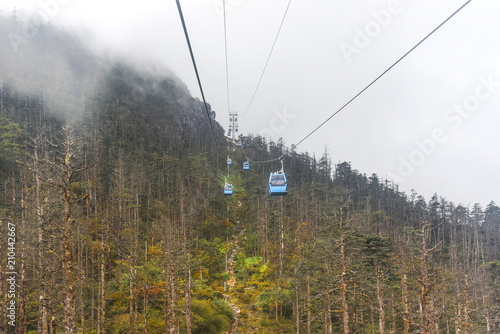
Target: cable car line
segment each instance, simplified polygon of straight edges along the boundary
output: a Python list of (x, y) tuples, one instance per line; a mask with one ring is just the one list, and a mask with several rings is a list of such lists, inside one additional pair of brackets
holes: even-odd
[[(232, 139), (231, 144), (234, 140), (235, 132), (237, 131), (237, 127), (235, 123), (237, 120), (236, 113), (231, 113), (230, 108), (229, 80), (228, 60), (227, 41), (226, 6), (226, 2), (227, 1), (223, 0), (223, 15), (224, 37), (225, 65), (226, 83), (227, 105), (227, 109), (230, 122), (228, 136), (232, 134), (233, 141)], [(229, 147), (230, 142), (229, 138), (226, 138), (227, 158), (227, 177), (225, 178), (224, 191), (224, 195), (229, 196), (233, 194), (234, 189), (232, 183), (228, 183), (230, 175), (230, 165), (233, 163), (229, 155), (230, 148)], [(229, 205), (228, 208), (229, 211)]]
[(249, 109), (255, 97), (262, 80), (264, 75), (276, 44), (277, 40), (279, 36), (284, 22), (286, 17), (292, 0), (289, 0), (288, 4), (281, 22), (276, 36), (264, 67), (256, 87), (254, 91), (250, 101), (245, 110), (241, 115), (241, 117), (243, 117)]
[(203, 100), (206, 113), (209, 123), (212, 135), (215, 145), (218, 157), (220, 157), (219, 149), (215, 135), (213, 126), (212, 121), (205, 97), (200, 78), (196, 64), (187, 29), (179, 0), (176, 0), (177, 7), (183, 28), (185, 37), (189, 50), (193, 65), (197, 79), (201, 94)]
[(277, 158), (262, 161), (258, 161), (254, 160), (248, 158), (244, 149), (242, 149), (245, 157), (249, 163), (250, 162), (260, 164), (273, 162), (275, 161), (282, 160), (285, 154), (283, 154)]
[(226, 83), (227, 103), (227, 108), (229, 114), (230, 108), (230, 104), (229, 83), (229, 79), (228, 62), (228, 58), (227, 39), (227, 35), (226, 14), (226, 2), (227, 1), (223, 0), (223, 13), (224, 33), (224, 39), (225, 55), (225, 59), (226, 79)]
[[(268, 163), (280, 160), (287, 154), (283, 153), (279, 156), (279, 157), (271, 159), (259, 161), (255, 160), (249, 159), (243, 146), (241, 148), (245, 157), (247, 160), (247, 162), (250, 162), (259, 164)], [(293, 146), (292, 147), (293, 149)]]
[[(296, 144), (292, 145), (292, 150), (293, 150), (304, 141), (308, 138), (340, 112), (369, 88), (398, 64), (419, 46), (438, 30), (446, 23), (468, 5), (472, 0), (468, 0), (440, 24), (435, 28), (413, 47), (395, 62), (387, 69), (383, 72), (352, 98), (318, 126), (303, 138)], [(244, 155), (248, 162), (257, 163), (266, 163), (275, 161), (279, 160), (283, 163), (282, 159), (285, 154), (283, 154), (278, 158), (261, 161), (256, 161), (249, 159), (246, 153), (244, 148), (242, 148)], [(273, 173), (271, 173), (270, 178), (271, 183), (271, 177)], [(271, 192), (271, 188), (269, 191)]]
[[(228, 137), (231, 133), (233, 139), (230, 143), (236, 144), (234, 141), (234, 134), (236, 130), (234, 127), (234, 117), (236, 117), (236, 113), (232, 114), (230, 110), (229, 77), (228, 62), (227, 34), (226, 8), (225, 4), (225, 0), (223, 0), (223, 10), (224, 32), (225, 61), (226, 71), (226, 86), (227, 98), (228, 112), (231, 120), (231, 115), (233, 118), (233, 128), (229, 129), (232, 130), (228, 133)], [(246, 109), (241, 116), (243, 116), (249, 109), (255, 97), (264, 75), (272, 55), (279, 36), (291, 4), (292, 0), (289, 0), (278, 30), (274, 40), (269, 54), (266, 61), (265, 65), (261, 74), (257, 85), (254, 91), (251, 99)], [(258, 163), (264, 163), (276, 161), (281, 160), (284, 155), (282, 154), (279, 158), (262, 161), (255, 161), (248, 159), (245, 150), (242, 148), (244, 155), (247, 160), (245, 163), (244, 169), (249, 169), (249, 162)], [(238, 141), (236, 146), (242, 146), (241, 141)], [(229, 145), (228, 146), (228, 160), (229, 158)], [(229, 144), (229, 138), (227, 143)]]
[(299, 145), (335, 116), (358, 97), (363, 93), (383, 76), (393, 68), (420, 45), (459, 12), (467, 5), (473, 0), (469, 0), (466, 2), (452, 14), (440, 24), (413, 47), (400, 58), (381, 74), (370, 83), (352, 98), (335, 112), (324, 121), (296, 144), (292, 145), (292, 149), (297, 147)]

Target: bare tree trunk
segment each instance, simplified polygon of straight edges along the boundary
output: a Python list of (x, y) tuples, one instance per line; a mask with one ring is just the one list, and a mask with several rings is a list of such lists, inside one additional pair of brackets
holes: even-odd
[(38, 334), (46, 334), (48, 329), (47, 327), (46, 288), (46, 270), (44, 246), (44, 233), (43, 213), (41, 195), (41, 188), (40, 161), (38, 155), (40, 137), (39, 137), (35, 139), (34, 138), (32, 146), (34, 151), (33, 154), (33, 168), (35, 179), (35, 202), (37, 226), (37, 239), (38, 245), (37, 260), (39, 274), (40, 290), (40, 294), (39, 299), (40, 301), (38, 315)]
[(465, 294), (464, 313), (464, 333), (466, 334), (470, 334), (469, 326), (470, 322), (469, 314), (470, 310), (470, 301), (469, 288), (469, 284), (467, 275), (465, 275), (465, 291), (464, 296)]
[(192, 328), (191, 315), (192, 317), (191, 310), (191, 269), (189, 263), (187, 269), (186, 285), (185, 289), (186, 309), (186, 322), (187, 334), (191, 334)]
[(324, 332), (326, 334), (333, 334), (332, 323), (332, 317), (331, 312), (332, 314), (331, 305), (332, 305), (331, 298), (331, 291), (330, 280), (331, 272), (329, 267), (328, 264), (325, 264), (325, 269), (327, 276), (326, 295), (327, 303), (325, 311)]
[(279, 280), (280, 290), (281, 288), (282, 280), (284, 265), (284, 228), (283, 207), (283, 199), (284, 198), (280, 197), (280, 209), (279, 230), (279, 236), (280, 240), (279, 251)]
[(162, 273), (163, 279), (163, 293), (164, 299), (163, 303), (164, 307), (165, 329), (165, 333), (174, 334), (176, 330), (176, 325), (177, 321), (176, 316), (176, 305), (177, 301), (175, 285), (175, 254), (173, 245), (174, 241), (174, 232), (169, 223), (165, 234), (166, 236), (164, 250), (163, 269)]
[[(79, 257), (80, 279), (80, 312), (81, 320), (80, 329), (81, 333), (86, 333), (85, 318), (85, 306), (84, 291), (87, 284), (87, 280), (89, 276), (88, 269), (88, 247), (89, 246), (85, 245), (84, 238), (80, 237)], [(89, 195), (87, 199), (85, 208), (86, 212), (86, 222), (87, 226), (91, 226), (92, 222), (92, 215), (91, 200), (93, 200), (96, 193), (92, 191), (92, 187), (88, 186), (86, 191)], [(85, 172), (85, 177), (86, 183), (89, 185), (98, 183), (95, 177), (91, 179), (89, 173)], [(93, 317), (93, 309), (91, 313)], [(91, 285), (93, 290), (93, 283), (92, 285)]]
[(458, 278), (457, 280), (457, 302), (455, 310), (455, 319), (454, 323), (455, 325), (455, 329), (456, 333), (461, 333), (461, 326), (462, 308), (462, 304), (460, 301), (459, 296), (459, 292), (458, 294), (459, 289)]
[(428, 263), (429, 251), (427, 247), (427, 242), (429, 233), (428, 226), (426, 222), (422, 222), (422, 232), (421, 255), (421, 276), (422, 292), (421, 296), (422, 314), (422, 322), (421, 327), (425, 333), (429, 333), (432, 329), (433, 318), (433, 314), (432, 306), (429, 301), (429, 295), (431, 287), (429, 270), (428, 269)]
[(269, 260), (269, 233), (268, 214), (268, 206), (267, 201), (264, 201), (264, 213), (265, 211), (263, 223), (264, 227), (264, 263), (267, 263)]
[(167, 228), (167, 233), (165, 233), (166, 241), (166, 253), (168, 261), (166, 267), (167, 280), (168, 280), (166, 289), (169, 296), (166, 325), (167, 324), (166, 333), (175, 334), (179, 332), (177, 313), (177, 288), (176, 284), (177, 280), (177, 270), (176, 263), (177, 259), (176, 249), (176, 233), (178, 229), (176, 225), (172, 221), (168, 221)]
[(410, 311), (408, 307), (408, 290), (406, 274), (403, 274), (403, 276), (401, 280), (401, 292), (403, 295), (403, 317), (404, 325), (403, 334), (408, 334), (410, 329)]
[(428, 272), (427, 261), (428, 253), (426, 245), (426, 240), (427, 234), (426, 225), (427, 224), (423, 223), (422, 234), (421, 257), (421, 269), (422, 291), (421, 295), (422, 315), (422, 322), (421, 326), (424, 332), (424, 333), (428, 333), (430, 329), (430, 320), (428, 294), (430, 289), (430, 285)]
[(71, 137), (70, 129), (65, 129), (65, 141), (66, 156), (63, 167), (64, 177), (61, 187), (63, 192), (64, 206), (64, 214), (63, 233), (64, 237), (63, 244), (63, 260), (64, 282), (63, 284), (65, 297), (64, 300), (64, 330), (66, 334), (76, 333), (75, 292), (74, 264), (73, 247), (73, 236), (72, 231), (74, 220), (72, 216), (72, 202), (73, 202), (71, 186), (72, 179), (74, 172), (73, 166), (71, 164), (71, 159), (74, 153), (73, 150), (74, 143)]
[(340, 216), (340, 253), (341, 265), (340, 288), (341, 309), (342, 315), (342, 319), (344, 330), (344, 334), (350, 334), (349, 319), (348, 303), (347, 296), (347, 284), (346, 275), (347, 277), (346, 261), (344, 245), (345, 239), (343, 229), (343, 218), (344, 217)]
[[(144, 329), (143, 334), (148, 334), (147, 325), (147, 318), (148, 312), (147, 314), (148, 306), (148, 297), (147, 299), (148, 293), (148, 285), (147, 281), (148, 277), (146, 277), (146, 282), (144, 286), (143, 287), (144, 298), (143, 299), (143, 310), (144, 314), (143, 317), (144, 325)], [(145, 242), (145, 265), (147, 268), (148, 259), (147, 254), (148, 256), (148, 252), (147, 239)], [(146, 273), (147, 275), (147, 270)]]
[[(72, 204), (78, 200), (73, 198), (72, 184), (75, 173), (83, 171), (91, 167), (84, 167), (78, 168), (73, 165), (75, 156), (84, 146), (77, 147), (75, 139), (73, 138), (72, 129), (68, 126), (63, 126), (64, 141), (60, 143), (63, 149), (65, 157), (56, 157), (57, 161), (54, 166), (59, 170), (55, 172), (59, 177), (59, 181), (53, 182), (49, 181), (54, 187), (58, 187), (61, 190), (64, 204), (63, 233), (63, 254), (62, 258), (63, 274), (64, 308), (64, 318), (63, 322), (64, 332), (68, 334), (76, 333), (75, 291), (75, 283), (74, 266), (75, 264), (73, 250), (73, 229), (74, 219), (72, 215)], [(87, 197), (86, 195), (79, 200)]]
[(170, 305), (171, 315), (170, 317), (172, 326), (171, 326), (170, 330), (170, 334), (174, 334), (179, 332), (179, 328), (178, 323), (176, 312), (177, 299), (176, 288), (175, 267), (175, 261), (172, 266), (172, 271), (170, 277), (170, 286), (171, 292)]
[(279, 281), (276, 281), (275, 292), (275, 316), (276, 328), (276, 332), (278, 331), (279, 309), (279, 305), (278, 301), (279, 297)]
[(484, 267), (482, 270), (482, 276), (483, 282), (481, 285), (481, 295), (483, 314), (484, 319), (485, 317), (486, 326), (486, 330), (488, 334), (492, 332), (492, 329), (490, 315), (491, 317), (490, 309), (491, 305), (487, 302), (487, 296), (485, 292), (485, 284), (487, 284), (483, 281), (487, 278), (484, 272)]
[(394, 293), (392, 293), (391, 300), (392, 300), (391, 307), (392, 326), (391, 334), (392, 333), (396, 333), (396, 309), (394, 303), (395, 305), (395, 300)]
[(307, 334), (311, 334), (311, 302), (310, 283), (310, 276), (308, 272), (307, 277)]
[(295, 301), (296, 307), (295, 305), (296, 321), (296, 330), (297, 334), (300, 334), (300, 310), (299, 299), (299, 295), (298, 284), (296, 284), (295, 289), (296, 300)]
[(53, 303), (52, 299), (49, 299), (47, 305), (49, 319), (48, 326), (48, 333), (51, 334), (56, 334), (56, 330), (57, 330), (55, 314), (54, 310)]
[(186, 322), (187, 334), (191, 334), (192, 329), (191, 306), (191, 272), (190, 255), (187, 246), (187, 237), (185, 216), (184, 209), (184, 187), (181, 179), (180, 196), (180, 215), (181, 225), (183, 236), (182, 249), (185, 260), (185, 273), (186, 277), (185, 282), (185, 310)]
[(267, 237), (268, 232), (267, 228), (268, 228), (267, 220), (265, 216), (267, 209), (266, 202), (263, 200), (264, 204), (261, 204), (261, 199), (262, 198), (258, 197), (257, 209), (258, 215), (258, 231), (259, 239), (263, 241), (261, 245), (262, 249), (263, 264), (266, 264), (268, 259), (268, 235)]
[(148, 286), (146, 283), (143, 288), (144, 295), (143, 304), (144, 313), (143, 317), (144, 325), (144, 329), (143, 333), (146, 334), (148, 334), (147, 325), (147, 310), (148, 300), (147, 296), (148, 292)]
[[(21, 235), (20, 256), (19, 281), (19, 307), (18, 334), (27, 334), (27, 322), (26, 306), (27, 306), (25, 281), (26, 279), (26, 252), (25, 237)], [(21, 187), (22, 185), (21, 194), (21, 208), (22, 212), (21, 225), (21, 233), (26, 233), (26, 217), (27, 211), (26, 213), (25, 192), (26, 194), (25, 180), (23, 174), (21, 174)]]
[(383, 278), (383, 274), (379, 268), (377, 268), (377, 279), (376, 283), (377, 287), (377, 296), (379, 311), (379, 333), (381, 334), (385, 334), (385, 324), (386, 318), (385, 320), (384, 301), (384, 295)]
[(165, 333), (169, 333), (169, 313), (168, 292), (168, 285), (166, 271), (166, 265), (163, 258), (162, 280), (163, 294), (163, 305), (164, 327), (164, 331)]
[(102, 236), (100, 253), (99, 266), (99, 272), (100, 274), (99, 285), (98, 318), (97, 331), (98, 334), (106, 334), (105, 323), (106, 316), (105, 311), (106, 304), (105, 293), (105, 283), (106, 261), (104, 241), (105, 236)]
[[(85, 281), (85, 272), (83, 269), (83, 262), (82, 264), (81, 275), (81, 279), (79, 295), (80, 301), (80, 329), (81, 333), (85, 333), (86, 329), (85, 324), (85, 308), (84, 297), (83, 293)], [(83, 252), (83, 250), (80, 251)]]
[[(5, 316), (7, 311), (5, 305), (7, 295), (5, 289), (4, 280), (3, 278), (0, 282), (0, 313), (2, 316), (0, 319), (0, 331), (7, 333), (6, 326), (7, 325)], [(1, 264), (0, 266), (0, 277), (5, 277), (4, 272), (3, 266)], [(0, 223), (2, 227), (3, 227), (9, 223), (4, 221), (5, 220), (0, 220)], [(5, 254), (5, 253), (1, 251), (3, 250), (2, 244), (0, 241), (0, 254)]]
[(283, 297), (282, 299), (283, 293), (283, 282), (284, 260), (284, 220), (283, 213), (284, 215), (283, 208), (283, 197), (280, 197), (280, 207), (279, 230), (279, 238), (280, 242), (279, 249), (279, 273), (278, 282), (279, 298), (277, 297), (276, 307), (280, 306), (280, 314), (282, 317)]
[(95, 326), (95, 295), (94, 274), (94, 247), (91, 247), (91, 311), (91, 329), (94, 330)]
[(138, 263), (139, 243), (139, 189), (137, 189), (135, 195), (135, 199), (136, 203), (133, 213), (134, 231), (135, 231), (133, 239), (133, 256), (134, 258), (132, 262), (134, 263), (134, 291), (133, 289), (134, 297), (134, 306), (133, 311), (134, 309), (133, 318), (134, 328), (134, 332), (137, 332), (138, 330), (137, 326), (139, 321), (139, 313), (138, 315), (139, 307), (139, 287), (137, 283), (137, 267)]
[(64, 289), (65, 293), (64, 306), (64, 327), (65, 333), (76, 333), (76, 325), (75, 320), (76, 316), (75, 311), (75, 303), (74, 270), (73, 244), (72, 241), (72, 226), (73, 220), (71, 216), (71, 195), (65, 195), (65, 206), (64, 229), (64, 241), (63, 245), (64, 251), (63, 261), (64, 275)]
[(129, 318), (130, 326), (129, 330), (130, 334), (134, 334), (137, 332), (138, 312), (138, 297), (137, 292), (138, 286), (136, 281), (137, 277), (137, 269), (138, 247), (139, 247), (138, 242), (139, 226), (138, 228), (139, 215), (138, 211), (139, 203), (138, 196), (138, 191), (136, 188), (135, 193), (135, 207), (130, 211), (129, 209), (129, 224), (131, 224), (131, 228), (134, 232), (132, 238), (132, 244), (130, 258), (130, 272), (129, 295)]
[(135, 303), (134, 302), (134, 295), (135, 297), (134, 291), (135, 269), (133, 265), (131, 264), (129, 271), (130, 271), (129, 292), (129, 321), (130, 325), (129, 332), (130, 334), (134, 334), (135, 332), (135, 326), (134, 307)]

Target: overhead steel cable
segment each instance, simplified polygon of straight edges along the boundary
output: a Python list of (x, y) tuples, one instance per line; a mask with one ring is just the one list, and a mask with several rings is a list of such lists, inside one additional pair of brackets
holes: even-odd
[[(401, 57), (386, 70), (371, 82), (352, 98), (324, 121), (296, 144), (292, 145), (292, 151), (299, 145), (313, 134), (335, 116), (339, 113), (352, 102), (363, 93), (377, 81), (394, 67), (413, 51), (421, 44), (432, 35), (446, 23), (465, 7), (473, 0), (468, 0), (452, 14), (440, 24), (413, 47)], [(243, 150), (244, 154), (248, 161), (251, 161), (255, 163), (264, 163), (271, 162), (279, 160), (283, 158), (284, 154), (277, 158), (264, 161), (255, 161), (249, 160), (247, 156), (245, 151)]]
[[(227, 101), (227, 105), (228, 115), (230, 115), (230, 107), (229, 86), (228, 62), (227, 41), (227, 34), (226, 15), (226, 11), (225, 0), (223, 0), (223, 16), (224, 38), (225, 59), (226, 81), (226, 87)], [(227, 164), (227, 179), (229, 179), (229, 173), (230, 171), (229, 164)], [(229, 143), (227, 143), (227, 158), (229, 161)]]
[(227, 101), (227, 105), (228, 115), (230, 111), (230, 104), (229, 83), (229, 78), (228, 63), (228, 59), (227, 38), (227, 34), (226, 13), (226, 2), (227, 1), (223, 0), (223, 13), (224, 33), (224, 39), (225, 55), (225, 59), (226, 79), (226, 85)]
[(265, 160), (260, 161), (249, 159), (244, 148), (243, 149), (243, 145), (241, 148), (244, 155), (247, 161), (248, 162), (257, 163), (257, 164), (273, 162), (274, 161), (280, 160), (286, 155), (283, 153), (277, 158), (276, 158)]
[(193, 65), (197, 79), (201, 94), (203, 100), (206, 113), (209, 123), (212, 135), (218, 156), (220, 157), (219, 149), (215, 135), (211, 117), (205, 97), (201, 82), (193, 52), (189, 37), (186, 26), (182, 10), (179, 0), (176, 0), (177, 7), (182, 24), (186, 40), (189, 50)]
[(254, 91), (250, 101), (245, 110), (241, 115), (243, 117), (249, 109), (254, 99), (259, 88), (265, 72), (269, 63), (271, 57), (282, 28), (284, 22), (286, 17), (292, 0), (289, 0), (288, 4), (283, 17), (280, 24), (277, 34), (275, 38), (271, 49), (260, 77), (256, 87)]
[[(292, 0), (289, 0), (288, 4), (283, 17), (280, 24), (278, 31), (273, 43), (271, 50), (269, 54), (263, 70), (259, 79), (257, 86), (254, 91), (251, 99), (246, 109), (241, 116), (242, 116), (247, 112), (251, 105), (259, 87), (271, 57), (278, 38), (280, 34), (281, 30), (289, 9)], [(227, 98), (228, 112), (231, 117), (230, 106), (229, 81), (228, 59), (227, 42), (227, 30), (226, 11), (225, 0), (223, 0), (223, 12), (224, 30), (225, 54), (226, 76), (226, 84)], [(247, 162), (260, 163), (265, 163), (274, 161), (279, 160), (284, 156), (282, 154), (279, 158), (263, 161), (255, 161), (248, 159), (248, 158), (244, 149), (242, 149)], [(229, 152), (229, 140), (228, 142), (228, 154)], [(236, 129), (232, 129), (233, 131)]]
[(393, 68), (421, 44), (439, 29), (473, 0), (468, 0), (459, 8), (433, 30), (419, 42), (394, 63), (386, 70), (371, 82), (364, 88), (346, 103), (324, 121), (306, 136), (302, 139), (296, 144), (291, 147), (295, 148), (299, 145), (335, 116), (347, 106), (363, 93), (383, 76)]
[[(228, 63), (227, 40), (227, 36), (226, 13), (226, 6), (225, 0), (223, 0), (223, 13), (224, 35), (224, 39), (225, 59), (226, 81), (227, 106), (228, 116), (230, 116), (230, 108), (229, 85)], [(228, 184), (228, 180), (230, 176), (230, 166), (228, 162), (227, 165), (227, 178), (225, 179), (224, 194), (226, 194), (226, 188)], [(229, 142), (227, 142), (227, 157), (229, 163)], [(226, 217), (227, 221), (230, 218)], [(229, 205), (228, 208), (228, 213), (229, 211)], [(232, 192), (232, 187), (231, 189), (231, 194)]]
[(284, 157), (285, 154), (282, 154), (280, 157), (263, 161), (257, 161), (249, 159), (248, 158), (246, 154), (246, 152), (244, 152), (244, 155), (248, 162), (256, 163), (259, 164), (272, 162), (280, 160)]

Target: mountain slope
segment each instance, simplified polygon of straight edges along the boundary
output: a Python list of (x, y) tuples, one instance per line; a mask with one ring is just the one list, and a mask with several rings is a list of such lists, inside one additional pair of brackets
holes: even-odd
[[(404, 194), (392, 183), (356, 171), (347, 161), (333, 166), (328, 151), (319, 159), (287, 148), (282, 141), (267, 143), (262, 137), (242, 136), (243, 148), (230, 144), (228, 150), (233, 162), (229, 169), (229, 180), (234, 186), (234, 196), (224, 197), (221, 190), (228, 171), (224, 156), (218, 158), (202, 103), (193, 97), (176, 77), (139, 72), (132, 65), (104, 60), (91, 54), (72, 36), (47, 25), (16, 55), (4, 33), (0, 50), (0, 131), (1, 225), (6, 235), (14, 223), (16, 242), (4, 237), (0, 242), (2, 252), (15, 248), (14, 270), (18, 273), (14, 297), (0, 298), (0, 312), (6, 312), (11, 299), (15, 302), (17, 332), (143, 333), (163, 333), (334, 333), (444, 333), (449, 332), (494, 333), (500, 329), (499, 289), (497, 280), (500, 257), (500, 208), (491, 202), (486, 208), (458, 206), (436, 195), (428, 202), (416, 193)], [(266, 161), (282, 155), (290, 193), (283, 197), (269, 197), (265, 186), (270, 172), (281, 168), (281, 162), (252, 163), (249, 171), (241, 169), (247, 155), (252, 161)], [(225, 154), (224, 130), (214, 122), (217, 141)], [(1, 318), (0, 332), (13, 332), (7, 318)], [(0, 27), (11, 27), (21, 22), (2, 17)], [(0, 261), (4, 274), (10, 260), (5, 255)], [(5, 280), (0, 283), (3, 292), (11, 288)]]

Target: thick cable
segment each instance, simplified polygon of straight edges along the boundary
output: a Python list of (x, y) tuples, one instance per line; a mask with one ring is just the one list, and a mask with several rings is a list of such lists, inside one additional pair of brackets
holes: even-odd
[(335, 116), (364, 92), (383, 76), (388, 72), (400, 62), (408, 55), (427, 39), (439, 29), (447, 22), (459, 12), (467, 5), (473, 0), (469, 0), (465, 3), (451, 15), (433, 30), (419, 42), (407, 52), (386, 70), (364, 88), (346, 103), (334, 113), (296, 144), (291, 147), (295, 148), (299, 145)]
[(209, 123), (212, 135), (215, 145), (218, 157), (220, 157), (219, 149), (217, 143), (212, 122), (205, 97), (200, 78), (195, 60), (193, 51), (191, 45), (185, 22), (181, 6), (179, 0), (176, 0), (178, 10), (179, 14), (182, 24), (186, 40), (189, 50), (193, 65), (201, 94), (203, 100), (206, 113)]

